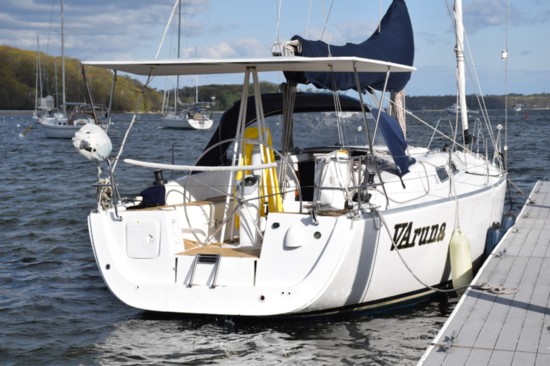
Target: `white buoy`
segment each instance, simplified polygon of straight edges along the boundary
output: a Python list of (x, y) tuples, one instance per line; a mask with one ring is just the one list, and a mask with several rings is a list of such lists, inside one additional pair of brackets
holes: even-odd
[(449, 247), (450, 252), (451, 270), (453, 288), (458, 289), (457, 292), (460, 297), (465, 290), (463, 287), (468, 286), (471, 282), (473, 278), (472, 261), (471, 254), (470, 243), (467, 237), (460, 229), (456, 229), (452, 235)]

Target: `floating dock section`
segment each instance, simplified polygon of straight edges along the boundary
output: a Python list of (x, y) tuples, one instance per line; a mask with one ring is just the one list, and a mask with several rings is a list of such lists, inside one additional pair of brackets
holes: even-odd
[(498, 244), (458, 303), (451, 315), (422, 357), (417, 365), (522, 365), (550, 365), (550, 182), (540, 180), (535, 185), (515, 224)]

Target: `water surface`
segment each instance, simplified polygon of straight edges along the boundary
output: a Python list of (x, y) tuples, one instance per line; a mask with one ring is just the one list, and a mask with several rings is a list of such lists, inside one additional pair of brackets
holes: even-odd
[[(96, 206), (93, 185), (96, 172), (95, 165), (78, 154), (69, 140), (47, 140), (28, 114), (0, 114), (0, 149), (3, 184), (0, 223), (0, 357), (1, 365), (71, 365), (84, 364), (127, 365), (212, 364), (235, 365), (347, 365), (412, 365), (416, 363), (452, 310), (457, 299), (439, 297), (418, 306), (389, 314), (332, 318), (277, 320), (264, 320), (206, 316), (165, 316), (147, 313), (128, 307), (116, 299), (105, 286), (95, 264), (87, 230), (87, 213)], [(509, 170), (512, 183), (528, 194), (535, 181), (549, 178), (546, 165), (550, 158), (546, 136), (550, 136), (550, 111), (531, 111), (527, 121), (511, 118), (509, 125)], [(145, 115), (136, 125), (125, 151), (125, 156), (143, 160), (168, 161), (174, 147), (179, 164), (191, 163), (210, 137), (210, 132), (160, 130), (154, 116)], [(119, 185), (125, 193), (154, 178), (146, 168), (131, 177), (129, 167), (122, 163), (118, 168)], [(130, 117), (119, 115), (109, 133), (117, 149)], [(511, 195), (518, 211), (526, 198), (512, 186)], [(33, 126), (24, 138), (19, 135), (29, 126)], [(440, 114), (426, 114), (434, 121)]]

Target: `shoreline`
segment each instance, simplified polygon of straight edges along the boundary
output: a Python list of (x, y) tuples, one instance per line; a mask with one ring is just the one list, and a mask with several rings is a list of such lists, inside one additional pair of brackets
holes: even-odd
[(28, 114), (33, 115), (34, 111), (35, 110), (0, 110), (0, 114), (7, 115), (15, 115)]

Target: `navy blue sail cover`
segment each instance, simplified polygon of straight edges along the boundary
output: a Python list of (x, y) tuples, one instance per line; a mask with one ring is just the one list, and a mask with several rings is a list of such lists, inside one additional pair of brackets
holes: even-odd
[[(330, 45), (322, 41), (307, 40), (299, 36), (293, 36), (293, 40), (298, 39), (302, 45), (302, 51), (296, 55), (306, 57), (353, 56), (378, 60), (412, 66), (414, 59), (414, 42), (412, 26), (406, 5), (404, 0), (394, 0), (380, 23), (380, 33), (378, 29), (364, 42), (357, 44), (348, 43), (343, 46)], [(357, 89), (354, 73), (300, 72), (285, 72), (287, 79), (306, 84), (310, 83), (319, 88), (329, 89), (334, 91), (341, 90)], [(386, 73), (359, 73), (361, 91), (366, 91), (369, 87), (378, 90), (383, 90), (386, 77)], [(403, 89), (411, 77), (411, 73), (394, 73), (390, 75), (387, 87), (388, 91), (399, 91)]]
[[(380, 114), (379, 125), (384, 139), (400, 175), (402, 176), (409, 172), (409, 166), (414, 163), (414, 159), (411, 158), (406, 154), (407, 144), (404, 134), (398, 122), (391, 116), (385, 112), (381, 111)], [(371, 112), (375, 119), (378, 118), (379, 110), (373, 108)]]

